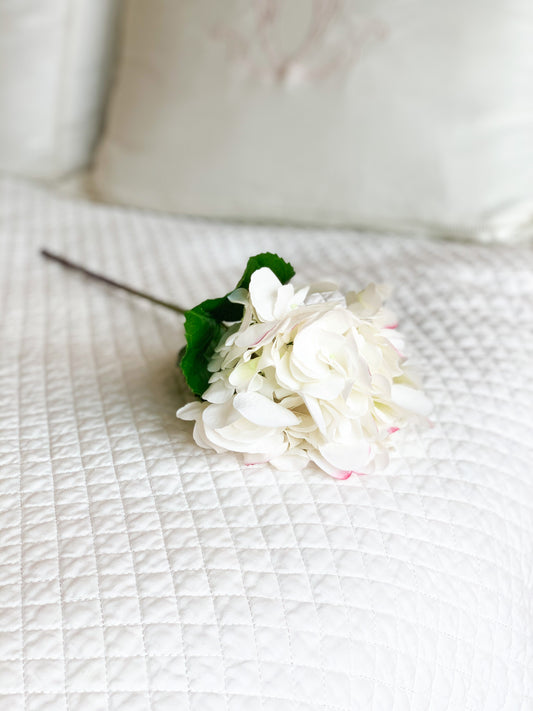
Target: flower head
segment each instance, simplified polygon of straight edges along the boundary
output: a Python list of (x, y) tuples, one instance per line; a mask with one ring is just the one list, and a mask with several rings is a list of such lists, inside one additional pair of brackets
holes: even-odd
[(396, 330), (396, 317), (384, 305), (385, 290), (372, 284), (359, 292), (340, 293), (335, 284), (316, 284), (297, 290), (291, 284), (282, 282), (270, 268), (263, 266), (252, 272), (247, 288), (239, 287), (227, 297), (229, 303), (242, 308), (242, 319), (225, 325), (207, 363), (208, 387), (201, 395), (202, 399), (184, 406), (177, 413), (179, 418), (195, 421), (193, 436), (199, 445), (220, 452), (241, 452), (247, 464), (266, 462), (283, 469), (303, 468), (310, 460), (333, 477), (343, 479), (354, 473), (368, 473), (386, 464), (396, 431), (414, 422), (424, 420), (430, 405), (407, 366), (403, 351), (403, 340)]

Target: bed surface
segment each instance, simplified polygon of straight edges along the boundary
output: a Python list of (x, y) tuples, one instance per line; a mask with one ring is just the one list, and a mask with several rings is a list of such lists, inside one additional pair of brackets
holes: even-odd
[[(205, 711), (530, 711), (533, 699), (533, 250), (430, 242), (344, 231), (222, 225), (91, 204), (5, 177), (0, 180), (0, 290), (2, 327), (0, 361), (0, 708), (12, 711), (184, 710)], [(311, 467), (302, 472), (281, 473), (265, 465), (246, 469), (236, 456), (212, 454), (194, 445), (190, 424), (176, 419), (175, 411), (188, 397), (174, 362), (183, 340), (180, 318), (43, 261), (37, 252), (44, 245), (117, 279), (186, 306), (227, 291), (235, 283), (249, 254), (271, 249), (292, 262), (302, 282), (333, 274), (343, 287), (361, 287), (371, 280), (393, 284), (392, 304), (434, 405), (432, 430), (411, 433), (385, 472), (338, 482)]]

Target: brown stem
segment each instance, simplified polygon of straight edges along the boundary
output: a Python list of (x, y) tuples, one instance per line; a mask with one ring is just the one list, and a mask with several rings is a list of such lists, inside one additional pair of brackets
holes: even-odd
[(108, 278), (97, 273), (89, 270), (82, 266), (74, 263), (63, 257), (55, 254), (45, 249), (41, 249), (40, 253), (44, 257), (54, 261), (70, 269), (80, 272), (89, 277), (102, 282), (108, 285), (126, 292), (138, 297), (149, 301), (154, 304), (164, 307), (180, 314), (184, 314), (186, 310), (179, 306), (171, 303), (160, 300), (144, 292), (137, 290)]

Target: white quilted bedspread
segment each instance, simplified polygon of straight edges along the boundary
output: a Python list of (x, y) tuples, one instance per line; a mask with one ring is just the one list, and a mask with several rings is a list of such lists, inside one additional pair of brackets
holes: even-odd
[[(5, 178), (0, 181), (1, 318), (0, 381), (0, 709), (8, 711), (223, 711), (531, 711), (533, 704), (533, 250), (428, 242), (351, 232), (222, 225), (96, 205), (53, 195), (45, 189)], [(188, 306), (231, 288), (250, 254), (269, 249), (291, 260), (303, 282), (334, 274), (344, 288), (385, 280), (395, 287), (392, 301), (435, 406), (433, 429), (410, 436), (385, 473), (338, 482), (312, 468), (300, 473), (279, 473), (266, 465), (246, 469), (235, 456), (211, 454), (194, 446), (190, 424), (176, 420), (175, 412), (187, 396), (174, 362), (183, 339), (180, 317), (90, 281), (38, 257), (42, 245), (162, 297)]]

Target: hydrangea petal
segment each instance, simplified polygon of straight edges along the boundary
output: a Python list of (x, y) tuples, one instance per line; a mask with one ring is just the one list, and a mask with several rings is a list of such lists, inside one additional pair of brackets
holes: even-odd
[(294, 297), (294, 287), (290, 284), (285, 284), (278, 289), (274, 307), (274, 318), (279, 320), (281, 318), (287, 313)]
[(322, 379), (318, 379), (313, 382), (302, 384), (301, 388), (301, 392), (311, 396), (317, 399), (328, 400), (328, 401), (336, 399), (343, 392), (345, 381), (343, 378), (336, 374), (331, 374)]
[(274, 310), (279, 290), (282, 285), (280, 281), (270, 269), (264, 267), (255, 271), (251, 276), (249, 289), (250, 299), (260, 321), (267, 322), (274, 320)]
[(228, 379), (229, 384), (238, 390), (246, 387), (257, 372), (257, 364), (258, 358), (247, 361), (240, 361), (232, 371)]
[(232, 388), (229, 388), (225, 382), (219, 380), (210, 384), (207, 390), (202, 395), (203, 399), (211, 403), (221, 403), (226, 402), (231, 399), (233, 392)]
[(285, 427), (297, 424), (299, 420), (298, 416), (281, 405), (256, 392), (243, 392), (236, 395), (233, 402), (235, 408), (244, 418), (253, 423), (265, 427)]
[(188, 421), (196, 420), (197, 418), (201, 416), (202, 412), (205, 407), (205, 405), (199, 401), (193, 401), (179, 408), (176, 414), (177, 417), (183, 420)]
[(322, 456), (318, 450), (309, 450), (308, 453), (310, 460), (314, 462), (320, 469), (333, 478), (341, 480), (345, 480), (349, 478), (353, 472), (350, 470), (343, 470), (333, 466)]
[(227, 401), (229, 402), (218, 404), (211, 404), (202, 411), (202, 418), (206, 427), (215, 431), (230, 424), (239, 418), (239, 414), (235, 409), (233, 405), (233, 401)]
[(235, 339), (235, 346), (241, 349), (247, 349), (259, 345), (266, 335), (274, 329), (271, 322), (267, 323), (257, 323), (252, 325), (241, 333), (239, 333)]
[(319, 448), (321, 455), (333, 466), (340, 470), (349, 471), (364, 471), (369, 461), (371, 454), (371, 447), (367, 441), (353, 441), (355, 442), (343, 443), (328, 442)]
[(391, 388), (391, 398), (393, 402), (405, 409), (422, 416), (426, 416), (430, 414), (431, 410), (431, 403), (423, 392), (414, 388), (405, 385), (394, 383)]

